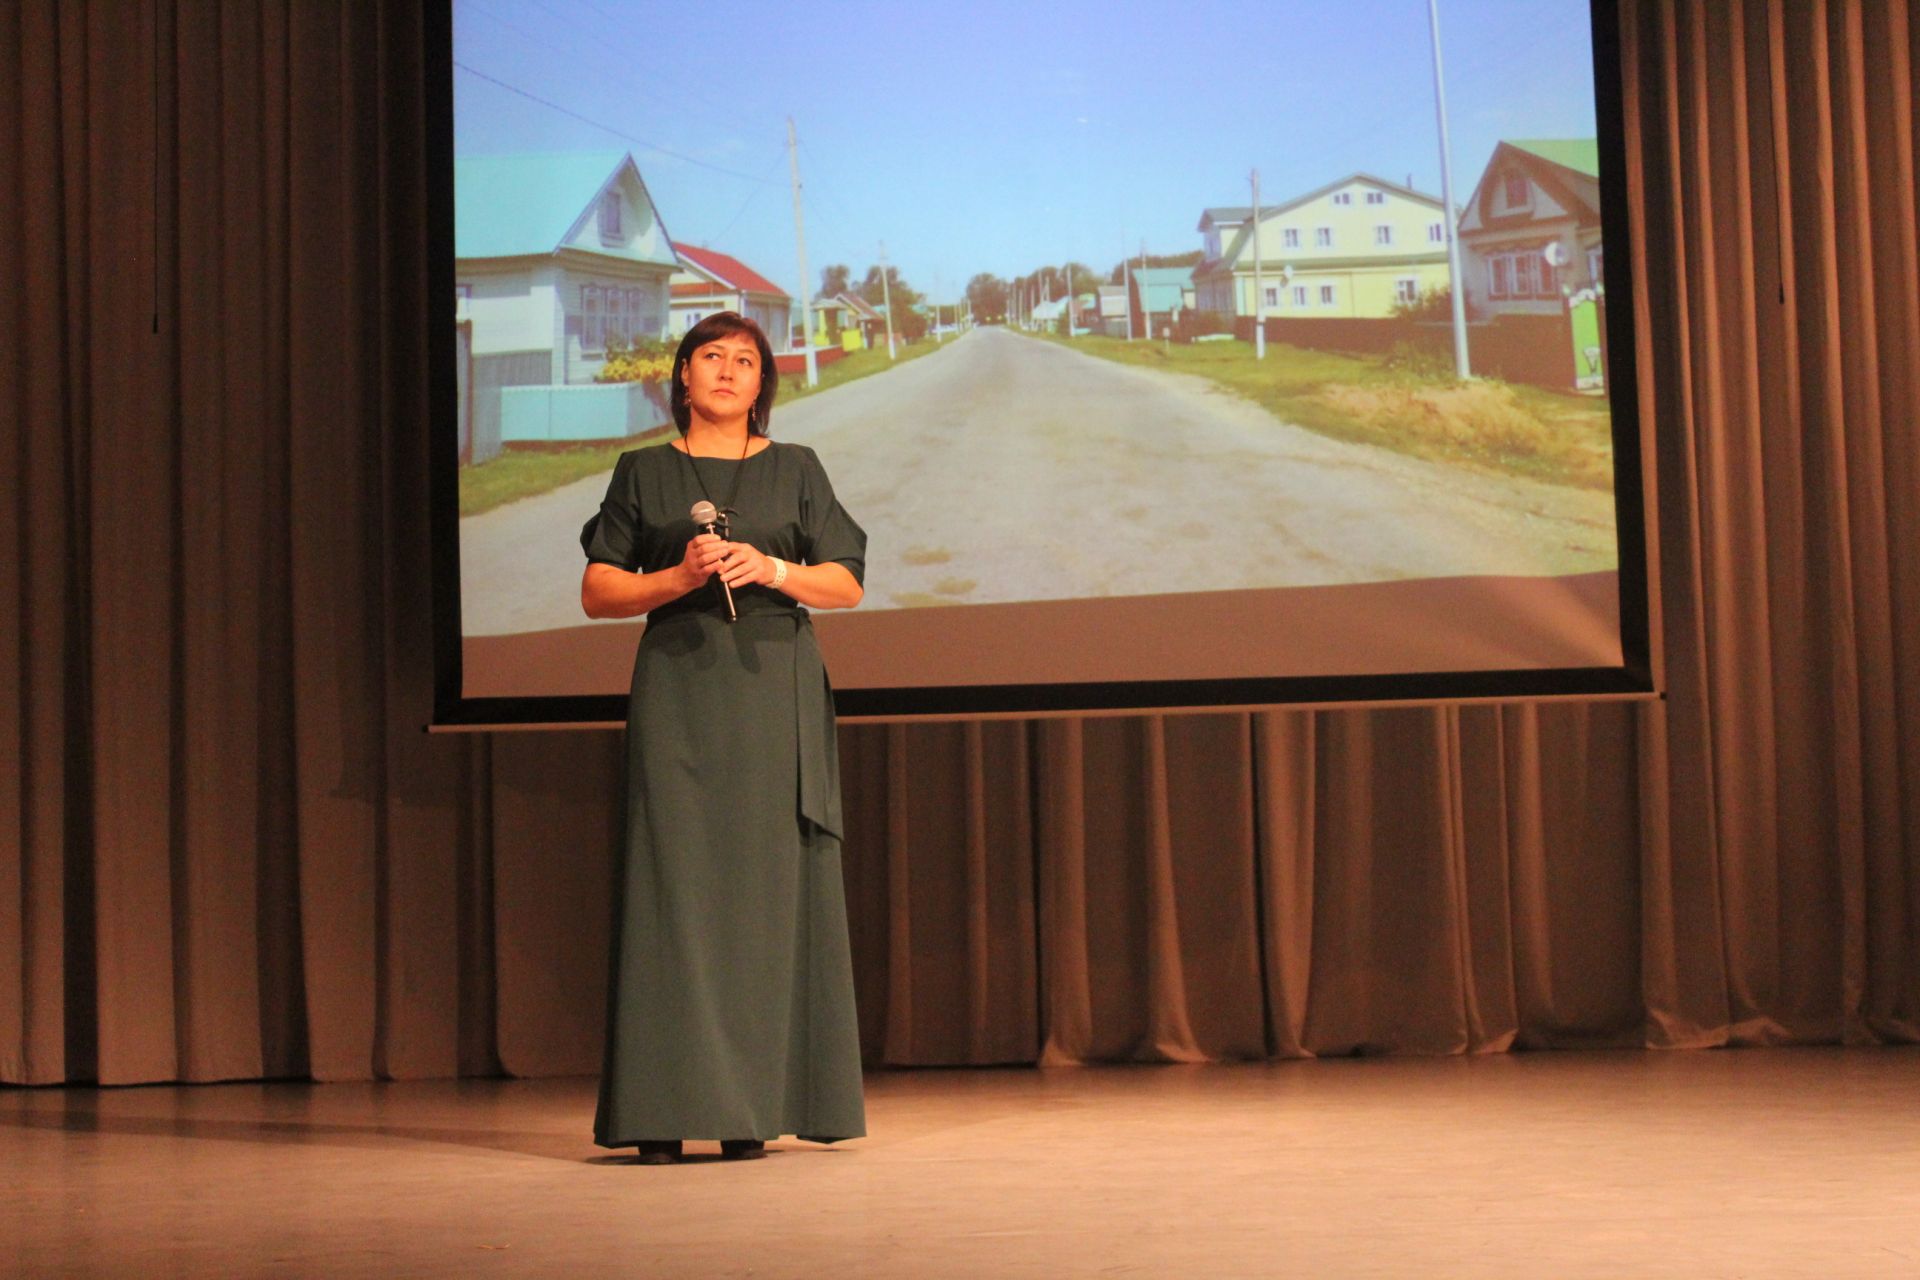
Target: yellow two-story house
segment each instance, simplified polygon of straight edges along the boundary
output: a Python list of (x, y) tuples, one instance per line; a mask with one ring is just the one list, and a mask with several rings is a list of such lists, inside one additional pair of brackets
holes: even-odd
[[(1199, 221), (1207, 259), (1194, 269), (1197, 308), (1227, 317), (1256, 315), (1256, 301), (1266, 316), (1276, 318), (1385, 318), (1397, 307), (1448, 285), (1446, 212), (1439, 198), (1360, 172), (1313, 191), (1259, 210), (1257, 227), (1250, 207), (1208, 209)], [(1260, 299), (1256, 299), (1255, 271), (1256, 245), (1260, 264)]]

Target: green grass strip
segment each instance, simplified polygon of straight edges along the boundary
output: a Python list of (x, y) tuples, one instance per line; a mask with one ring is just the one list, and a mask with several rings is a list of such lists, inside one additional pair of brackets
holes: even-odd
[(1379, 446), (1423, 459), (1471, 466), (1548, 483), (1599, 490), (1611, 489), (1613, 479), (1610, 407), (1604, 397), (1562, 393), (1491, 379), (1458, 380), (1421, 357), (1402, 361), (1344, 355), (1269, 342), (1265, 361), (1256, 359), (1251, 344), (1236, 340), (1173, 344), (1087, 335), (1069, 340), (1051, 332), (1023, 334), (1118, 363), (1196, 375), (1243, 396), (1290, 423), (1333, 438)]

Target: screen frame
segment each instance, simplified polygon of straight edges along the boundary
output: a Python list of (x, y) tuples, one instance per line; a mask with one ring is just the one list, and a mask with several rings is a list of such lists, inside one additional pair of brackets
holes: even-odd
[[(833, 698), (838, 716), (855, 720), (1144, 713), (1300, 706), (1402, 705), (1659, 696), (1648, 553), (1646, 451), (1643, 447), (1636, 342), (1632, 205), (1627, 188), (1624, 85), (1617, 0), (1589, 0), (1602, 223), (1610, 232), (1602, 265), (1607, 299), (1608, 387), (1613, 443), (1620, 666), (1314, 676), (836, 689)], [(428, 307), (426, 342), (429, 362), (429, 470), (434, 728), (569, 727), (625, 722), (627, 696), (464, 697), (460, 594), (458, 400), (454, 326), (440, 307), (455, 296), (453, 38), (453, 0), (435, 0), (423, 7)]]

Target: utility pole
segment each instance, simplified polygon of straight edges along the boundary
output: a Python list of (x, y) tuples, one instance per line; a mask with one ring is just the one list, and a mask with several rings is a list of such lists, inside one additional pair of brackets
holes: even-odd
[(797, 135), (793, 119), (790, 115), (787, 119), (787, 130), (797, 249), (803, 324), (803, 346), (807, 383), (809, 387), (818, 386), (817, 360), (813, 342), (813, 326), (811, 302), (812, 288), (806, 253), (801, 182), (797, 161)]
[(889, 358), (892, 362), (896, 357), (895, 334), (890, 303), (890, 291), (884, 241), (879, 243), (879, 255), (880, 271), (883, 288), (883, 303), (885, 314)]
[[(1150, 341), (1152, 336), (1151, 331), (1151, 311), (1145, 290), (1147, 286), (1144, 282), (1141, 287), (1142, 334)], [(1147, 269), (1147, 257), (1145, 249), (1145, 242), (1144, 237), (1140, 240), (1139, 263), (1136, 274)]]
[(1254, 280), (1255, 354), (1257, 360), (1264, 360), (1265, 350), (1263, 286), (1261, 247), (1259, 174), (1256, 167), (1250, 174), (1252, 197), (1252, 214), (1250, 230), (1254, 253)]
[(1439, 24), (1438, 0), (1429, 0), (1429, 5), (1442, 181), (1443, 225), (1447, 240), (1454, 343), (1457, 377), (1464, 380), (1471, 376), (1466, 322), (1463, 274), (1456, 228)]
[(1126, 340), (1130, 343), (1133, 339), (1133, 319), (1131, 289), (1131, 263), (1125, 252), (1123, 231), (1122, 263), (1123, 269), (1123, 310), (1126, 320)]

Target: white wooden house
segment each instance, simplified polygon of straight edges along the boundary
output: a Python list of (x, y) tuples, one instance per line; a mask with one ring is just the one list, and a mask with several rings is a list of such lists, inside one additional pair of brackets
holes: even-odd
[[(609, 341), (665, 337), (669, 325), (669, 280), (679, 264), (663, 221), (630, 154), (609, 152), (469, 156), (455, 159), (455, 268), (460, 320), (470, 327), (473, 460), (480, 462), (516, 437), (514, 423), (503, 421), (503, 388), (590, 386), (604, 365)], [(549, 412), (541, 439), (600, 438), (608, 431), (617, 437), (651, 411), (637, 405), (615, 412), (609, 395), (605, 404), (574, 396), (580, 407), (556, 423)]]

